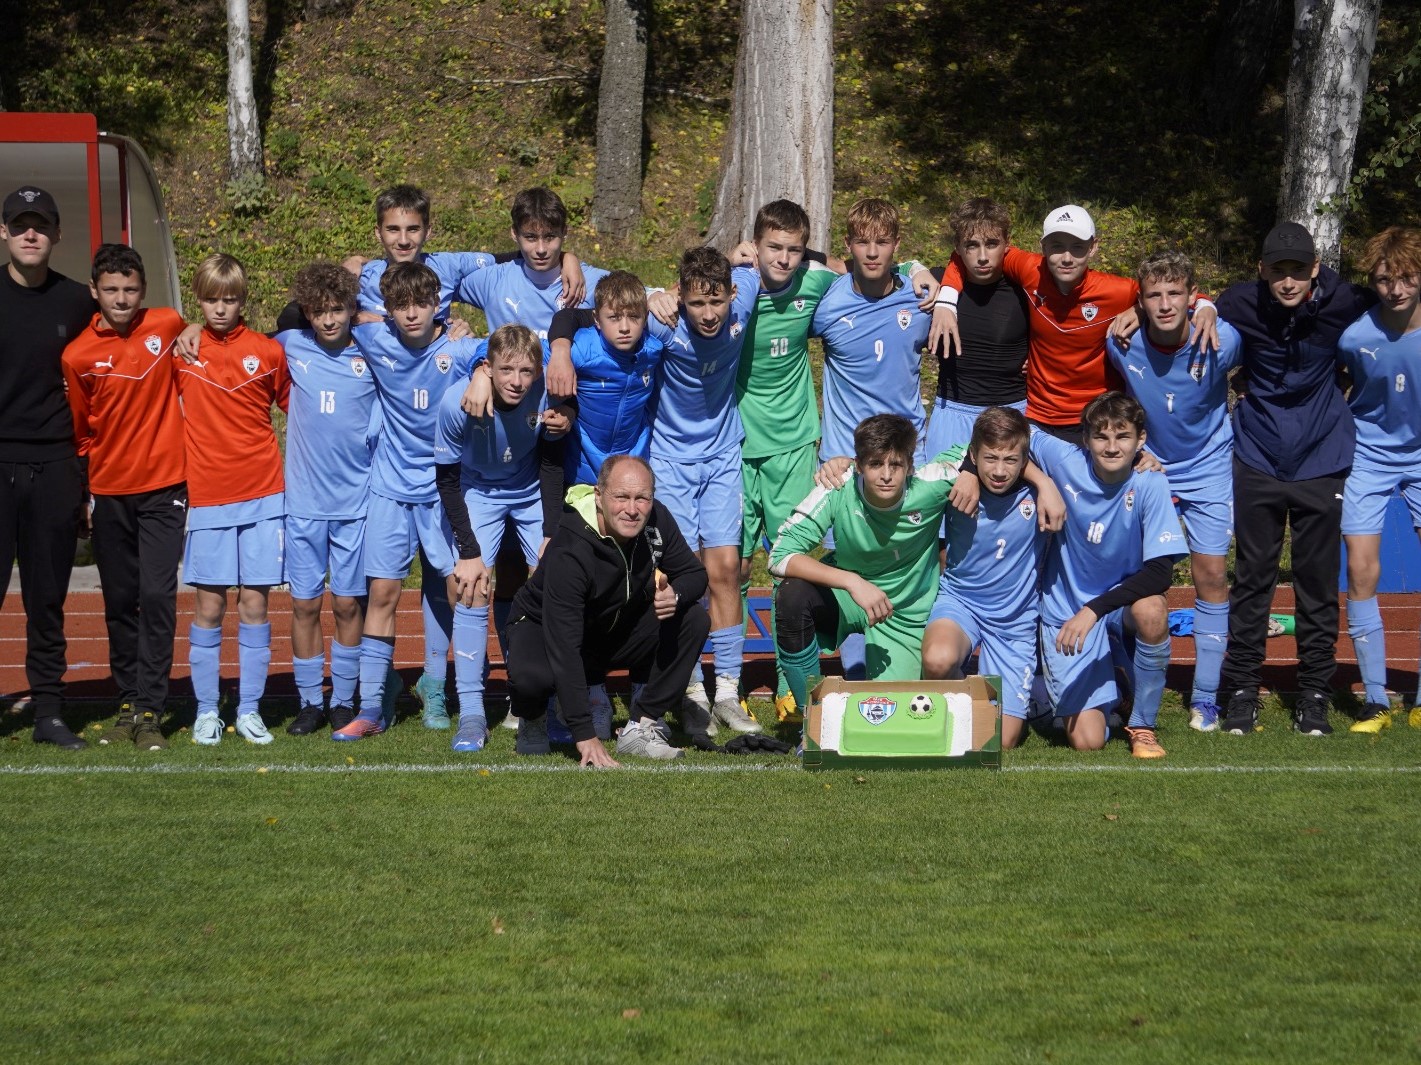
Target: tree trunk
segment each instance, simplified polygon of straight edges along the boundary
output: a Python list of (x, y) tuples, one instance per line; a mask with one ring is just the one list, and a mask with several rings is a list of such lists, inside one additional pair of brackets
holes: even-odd
[(642, 135), (644, 88), (647, 53), (647, 0), (605, 0), (606, 34), (599, 86), (596, 138), (597, 158), (592, 221), (599, 233), (614, 239), (625, 239), (639, 220), (642, 179)]
[(262, 176), (264, 171), (262, 156), (261, 138), (253, 81), (250, 16), (247, 0), (227, 0), (229, 74), (228, 79), (228, 107), (229, 151), (231, 178), (238, 179), (251, 175)]
[(1286, 105), (1286, 134), (1278, 220), (1299, 222), (1313, 234), (1320, 259), (1335, 267), (1340, 259), (1343, 199), (1350, 178), (1360, 114), (1374, 48), (1381, 0), (1295, 0), (1295, 17)]
[(813, 240), (826, 247), (833, 183), (833, 0), (743, 0), (733, 91), (731, 118), (707, 242), (725, 250), (752, 235), (754, 216), (763, 203), (782, 198), (799, 202), (810, 216)]

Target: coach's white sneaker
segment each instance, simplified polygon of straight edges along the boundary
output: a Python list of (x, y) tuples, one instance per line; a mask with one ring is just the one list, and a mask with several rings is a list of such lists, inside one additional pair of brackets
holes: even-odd
[(684, 751), (669, 744), (669, 729), (665, 723), (651, 718), (645, 718), (640, 721), (630, 722), (622, 728), (617, 744), (617, 755), (628, 755), (660, 760), (673, 760), (683, 757)]

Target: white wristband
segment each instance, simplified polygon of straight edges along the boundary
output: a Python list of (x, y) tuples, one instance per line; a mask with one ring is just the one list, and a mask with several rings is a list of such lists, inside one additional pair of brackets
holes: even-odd
[(959, 291), (945, 284), (941, 286), (934, 302), (934, 307), (947, 307), (955, 311), (958, 303), (959, 295)]

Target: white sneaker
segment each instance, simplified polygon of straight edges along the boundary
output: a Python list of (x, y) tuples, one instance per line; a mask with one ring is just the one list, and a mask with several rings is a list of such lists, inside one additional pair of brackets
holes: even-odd
[(263, 745), (271, 743), (273, 738), (259, 713), (251, 712), (237, 716), (235, 724), (236, 732), (250, 743), (257, 745)]
[(741, 704), (738, 693), (738, 680), (727, 676), (717, 676), (716, 685), (716, 701), (711, 709), (712, 723), (719, 722), (732, 731), (739, 733), (758, 733), (762, 731), (762, 727), (758, 722)]
[(618, 755), (628, 755), (668, 761), (683, 757), (684, 751), (669, 744), (669, 728), (662, 722), (647, 718), (637, 722), (629, 722), (621, 731), (616, 748)]
[(223, 726), (218, 713), (205, 713), (197, 716), (192, 729), (193, 742), (199, 745), (212, 746), (220, 744), (223, 733)]

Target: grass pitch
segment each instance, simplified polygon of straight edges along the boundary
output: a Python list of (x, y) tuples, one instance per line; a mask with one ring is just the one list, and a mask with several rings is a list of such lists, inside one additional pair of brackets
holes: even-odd
[(164, 755), (95, 748), (73, 757), (33, 747), (23, 732), (3, 741), (4, 856), (0, 1039), (9, 1061), (926, 1061), (1409, 1061), (1421, 1056), (1417, 894), (1421, 735), (1401, 725), (1378, 737), (1298, 738), (1275, 703), (1253, 738), (1190, 734), (1177, 707), (1163, 717), (1164, 765), (1133, 764), (1121, 743), (1085, 757), (1032, 738), (1003, 771), (804, 773), (783, 760), (694, 755), (683, 768), (583, 773), (561, 758), (515, 760), (509, 732), (496, 732), (491, 752), (462, 760), (411, 717), (386, 736), (345, 746), (319, 735), (253, 749), (231, 734), (216, 751), (190, 746), (181, 732)]

